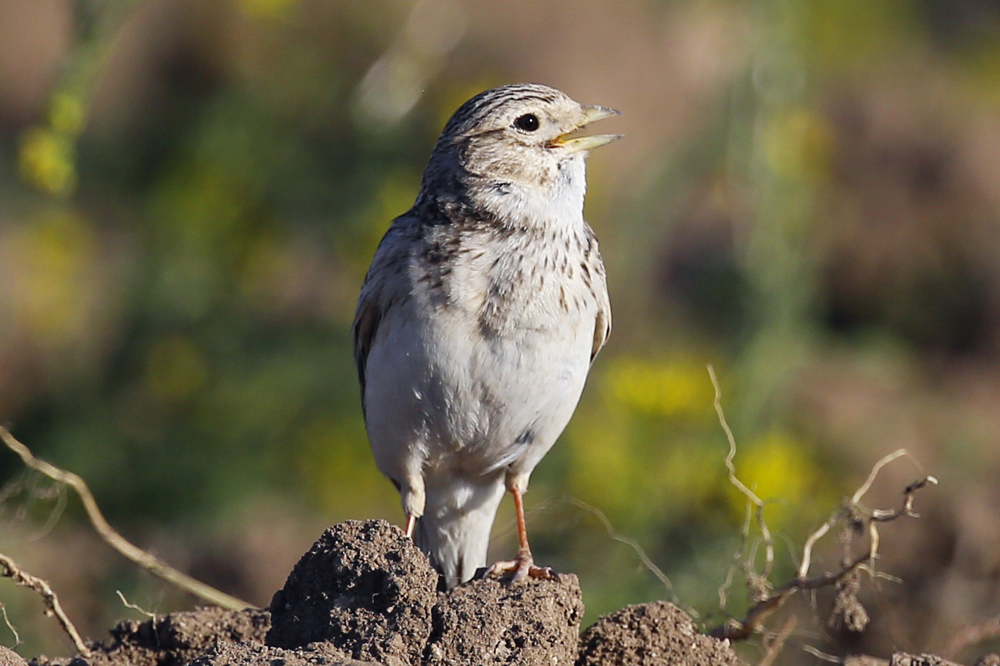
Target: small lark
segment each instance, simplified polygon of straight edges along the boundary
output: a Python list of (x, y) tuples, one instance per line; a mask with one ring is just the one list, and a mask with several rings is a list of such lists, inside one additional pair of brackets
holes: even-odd
[(590, 123), (619, 113), (606, 107), (581, 105), (556, 89), (534, 84), (513, 84), (483, 92), (462, 105), (447, 123), (433, 151), (414, 207), (393, 221), (375, 255), (360, 294), (353, 330), (366, 426), (377, 466), (400, 490), (407, 531), (443, 576), (448, 589), (471, 578), (485, 564), (491, 528), (505, 488), (514, 496), (520, 542), (517, 560), (493, 564), (492, 573), (514, 572), (514, 579), (554, 576), (551, 570), (534, 566), (526, 534), (522, 498), (532, 472), (566, 426), (578, 403), (591, 363), (610, 333), (611, 315), (604, 268), (593, 231), (583, 219), (587, 151), (613, 141), (621, 135), (567, 136)]

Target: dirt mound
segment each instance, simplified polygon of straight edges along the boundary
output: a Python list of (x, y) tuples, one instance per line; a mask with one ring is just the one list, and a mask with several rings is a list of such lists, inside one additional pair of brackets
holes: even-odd
[(511, 664), (572, 664), (576, 658), (576, 645), (583, 608), (576, 576), (564, 576), (558, 581), (534, 581), (525, 585), (508, 585), (493, 579), (476, 580), (449, 593), (437, 592), (438, 577), (424, 557), (400, 530), (384, 522), (347, 522), (327, 530), (295, 567), (282, 590), (275, 594), (271, 606), (272, 624), (266, 644), (286, 648), (296, 648), (322, 641), (354, 658), (387, 665), (478, 663)]
[(597, 666), (607, 664), (623, 666), (638, 666), (648, 664), (678, 665), (695, 664), (711, 664), (719, 666), (736, 666), (742, 663), (731, 650), (728, 644), (698, 632), (689, 616), (669, 602), (656, 602), (628, 607), (616, 612), (602, 617), (580, 636), (580, 652), (576, 666)]
[(256, 609), (232, 611), (213, 607), (174, 613), (144, 622), (128, 621), (120, 623), (110, 631), (110, 639), (92, 646), (92, 656), (86, 657), (52, 659), (38, 657), (30, 663), (39, 666), (82, 666), (87, 663), (93, 666), (184, 666), (221, 643), (263, 643), (270, 624), (270, 617), (268, 611)]
[(18, 654), (11, 649), (4, 646), (0, 646), (0, 666), (26, 666), (27, 662)]
[(437, 575), (408, 538), (385, 522), (351, 522), (328, 529), (295, 566), (282, 589), (275, 594), (270, 607), (273, 622), (266, 641), (269, 646), (296, 648), (320, 641), (331, 643), (354, 657), (394, 666), (419, 662), (431, 633), (431, 613), (436, 601)]
[(495, 579), (478, 580), (457, 588), (449, 595), (443, 595), (434, 612), (434, 631), (424, 663), (429, 666), (463, 663), (518, 665), (532, 665), (573, 664), (576, 658), (580, 624), (584, 609), (576, 576), (564, 574), (559, 581), (531, 581), (525, 585), (510, 585)]
[(447, 593), (437, 591), (437, 576), (425, 558), (399, 530), (383, 521), (349, 522), (328, 529), (295, 567), (281, 590), (275, 594), (269, 610), (224, 611), (216, 608), (176, 613), (142, 623), (124, 622), (112, 630), (110, 639), (94, 646), (90, 658), (34, 659), (34, 666), (248, 666), (252, 664), (351, 666), (442, 666), (446, 664), (560, 665), (625, 664), (657, 664), (729, 666), (741, 663), (726, 644), (696, 632), (689, 618), (680, 610), (664, 602), (630, 607), (601, 619), (580, 637), (579, 632), (583, 608), (577, 577), (563, 574), (558, 581), (534, 581), (513, 585), (494, 579), (475, 580)]

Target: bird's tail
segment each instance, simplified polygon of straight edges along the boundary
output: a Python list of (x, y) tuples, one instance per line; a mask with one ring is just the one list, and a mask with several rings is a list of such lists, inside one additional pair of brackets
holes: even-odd
[(497, 510), (505, 490), (503, 474), (484, 477), (464, 478), (428, 479), (426, 504), (423, 516), (417, 522), (415, 544), (428, 555), (432, 564), (442, 575), (448, 590), (472, 578), (478, 568), (485, 566), (491, 530)]

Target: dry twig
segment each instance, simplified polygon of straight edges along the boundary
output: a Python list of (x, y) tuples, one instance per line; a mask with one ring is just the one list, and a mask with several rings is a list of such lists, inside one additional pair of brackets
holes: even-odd
[(16, 629), (10, 621), (6, 610), (6, 606), (0, 601), (0, 614), (2, 614), (5, 626), (11, 631), (15, 640), (14, 646), (20, 645), (21, 641), (20, 636)]
[[(831, 516), (806, 539), (796, 577), (772, 592), (760, 594), (768, 587), (767, 579), (773, 562), (773, 549), (772, 540), (761, 513), (764, 503), (736, 477), (733, 461), (736, 449), (735, 439), (726, 419), (721, 403), (721, 391), (713, 367), (707, 366), (715, 391), (715, 408), (730, 447), (726, 462), (730, 480), (747, 498), (749, 503), (756, 507), (757, 520), (766, 548), (765, 571), (761, 574), (750, 574), (757, 580), (753, 585), (753, 593), (759, 598), (742, 620), (733, 619), (711, 630), (708, 635), (731, 640), (744, 639), (761, 629), (765, 620), (796, 593), (841, 585), (860, 570), (867, 570), (878, 554), (879, 540), (878, 523), (890, 522), (904, 516), (917, 517), (912, 508), (915, 494), (926, 486), (937, 484), (937, 480), (929, 475), (909, 485), (904, 491), (904, 500), (901, 508), (885, 510), (869, 510), (859, 504), (862, 497), (868, 492), (882, 468), (908, 452), (904, 449), (897, 450), (876, 462), (865, 481), (839, 511)], [(808, 576), (815, 544), (839, 522), (849, 522), (867, 529), (869, 540), (867, 551), (853, 559), (846, 559), (838, 572), (812, 577)], [(747, 537), (747, 524), (744, 530), (744, 542)], [(724, 592), (720, 588), (720, 598), (724, 598)], [(731, 580), (732, 569), (726, 583)]]
[(797, 625), (797, 619), (793, 616), (788, 616), (779, 631), (766, 643), (766, 651), (758, 666), (771, 666), (771, 665), (784, 648), (785, 643)]
[(988, 641), (1000, 639), (1000, 615), (976, 624), (965, 627), (958, 631), (948, 643), (942, 652), (943, 656), (948, 659), (954, 659), (971, 646)]
[(249, 603), (222, 592), (175, 569), (153, 555), (137, 547), (119, 534), (105, 519), (93, 495), (84, 480), (74, 472), (68, 472), (35, 457), (28, 447), (16, 440), (7, 429), (0, 425), (0, 437), (7, 447), (19, 456), (26, 465), (56, 481), (71, 487), (79, 496), (93, 527), (108, 544), (128, 559), (154, 575), (210, 603), (228, 609), (239, 610), (251, 607)]
[(768, 616), (783, 605), (791, 596), (800, 591), (810, 591), (839, 584), (876, 558), (878, 553), (879, 540), (878, 523), (891, 521), (904, 516), (916, 517), (912, 510), (913, 495), (920, 489), (937, 483), (935, 478), (930, 476), (908, 486), (904, 493), (905, 498), (902, 508), (896, 510), (872, 511), (868, 519), (869, 546), (867, 551), (846, 564), (837, 572), (810, 578), (806, 577), (812, 550), (816, 542), (839, 519), (840, 514), (833, 516), (807, 539), (798, 576), (777, 589), (773, 594), (753, 606), (742, 621), (731, 621), (712, 630), (709, 635), (734, 640), (746, 638), (758, 630)]
[(25, 572), (10, 558), (0, 553), (0, 577), (11, 578), (15, 583), (36, 591), (41, 596), (46, 608), (45, 615), (54, 616), (73, 642), (74, 646), (80, 655), (89, 656), (90, 652), (74, 625), (63, 610), (57, 596), (46, 581)]
[(734, 461), (737, 450), (735, 438), (726, 418), (721, 401), (722, 397), (721, 390), (713, 365), (708, 365), (708, 371), (714, 390), (714, 407), (718, 417), (720, 425), (725, 433), (729, 447), (729, 451), (725, 460), (729, 481), (740, 491), (755, 508), (755, 518), (765, 546), (765, 564), (764, 571), (759, 575), (764, 579), (768, 579), (774, 560), (774, 548), (772, 536), (763, 517), (763, 510), (765, 503), (741, 481), (736, 476)]
[(124, 595), (120, 590), (116, 590), (116, 593), (124, 607), (135, 611), (145, 616), (150, 619), (155, 623), (157, 620), (157, 614), (146, 610), (135, 604), (128, 602)]

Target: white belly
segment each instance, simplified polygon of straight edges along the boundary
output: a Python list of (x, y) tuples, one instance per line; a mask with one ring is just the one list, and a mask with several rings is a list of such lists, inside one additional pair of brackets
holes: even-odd
[(365, 397), (370, 441), (380, 470), (390, 478), (401, 479), (419, 456), (423, 469), (453, 472), (465, 476), (478, 476), (503, 468), (530, 473), (566, 426), (579, 400), (589, 367), (595, 314), (589, 302), (583, 310), (534, 312), (523, 320), (533, 322), (534, 328), (512, 326), (499, 335), (484, 336), (477, 319), (461, 308), (444, 308), (429, 316), (417, 316), (415, 298), (393, 310), (380, 325), (381, 334), (371, 350), (367, 364)]

